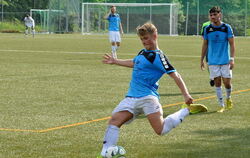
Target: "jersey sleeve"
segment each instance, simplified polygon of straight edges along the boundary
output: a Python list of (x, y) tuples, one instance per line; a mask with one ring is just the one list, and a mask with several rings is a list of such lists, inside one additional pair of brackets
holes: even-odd
[(207, 31), (206, 31), (208, 27), (207, 25), (204, 29), (203, 34), (203, 38), (206, 40), (208, 40)]
[(163, 72), (169, 74), (173, 72), (176, 72), (175, 68), (171, 65), (169, 60), (168, 59), (163, 53), (161, 53), (157, 54), (158, 57), (157, 58), (155, 63), (154, 63), (158, 69), (159, 69)]
[(228, 29), (228, 38), (233, 38), (234, 36), (233, 31), (230, 25), (227, 25)]
[(133, 63), (135, 63), (136, 59), (136, 56), (132, 59)]
[(201, 30), (201, 35), (204, 36), (204, 26)]
[(204, 25), (204, 23), (201, 29), (201, 35), (204, 36), (204, 32), (207, 25)]

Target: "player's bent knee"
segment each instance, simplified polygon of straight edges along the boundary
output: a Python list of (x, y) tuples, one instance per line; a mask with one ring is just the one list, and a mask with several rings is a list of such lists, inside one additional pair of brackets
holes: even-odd
[(157, 130), (159, 131), (155, 131), (156, 134), (160, 136), (162, 136), (162, 130)]
[(164, 135), (168, 133), (174, 128), (175, 128), (174, 120), (170, 117), (168, 116), (164, 121), (163, 128), (161, 132), (161, 135)]
[(163, 134), (161, 134), (162, 132), (162, 128), (153, 128), (155, 133), (160, 136)]
[(112, 117), (109, 121), (109, 125), (113, 125), (119, 127), (119, 129), (122, 125), (124, 123), (120, 120), (116, 118)]
[(117, 123), (118, 122), (117, 119), (112, 117), (109, 121), (109, 124), (113, 124), (112, 125)]

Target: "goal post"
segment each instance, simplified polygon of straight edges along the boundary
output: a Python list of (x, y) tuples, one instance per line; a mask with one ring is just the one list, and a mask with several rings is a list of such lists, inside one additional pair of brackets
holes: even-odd
[(31, 17), (35, 20), (35, 25), (37, 25), (41, 27), (41, 31), (44, 32), (49, 32), (47, 31), (48, 29), (48, 10), (46, 9), (30, 9), (30, 13)]
[(117, 12), (120, 16), (124, 32), (128, 34), (135, 33), (136, 31), (136, 27), (150, 21), (157, 27), (159, 34), (174, 35), (178, 35), (178, 5), (175, 3), (82, 3), (81, 26), (81, 30), (82, 34), (91, 33), (103, 33), (108, 31), (108, 21), (103, 17), (109, 12), (110, 6), (114, 5), (117, 9)]

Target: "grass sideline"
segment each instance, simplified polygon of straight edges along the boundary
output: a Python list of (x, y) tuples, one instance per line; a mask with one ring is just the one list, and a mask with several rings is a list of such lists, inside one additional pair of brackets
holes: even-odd
[[(3, 33), (24, 33), (25, 31), (25, 27), (24, 22), (18, 21), (20, 20), (15, 19), (14, 22), (0, 22), (0, 32)], [(40, 26), (36, 26), (35, 28), (36, 32), (41, 32), (42, 30)]]
[[(37, 35), (34, 39), (20, 34), (0, 34), (0, 41), (1, 45), (0, 52), (0, 74), (0, 128), (39, 130), (91, 120), (108, 116), (117, 103), (123, 98), (127, 90), (132, 69), (101, 64), (102, 53), (109, 52), (109, 44), (107, 36), (101, 35), (92, 36), (70, 35)], [(232, 95), (236, 105), (234, 109), (221, 114), (215, 113), (218, 108), (216, 100), (212, 99), (197, 101), (208, 106), (210, 111), (205, 114), (190, 116), (177, 128), (167, 135), (162, 137), (156, 136), (147, 121), (143, 116), (128, 126), (122, 127), (119, 144), (126, 149), (128, 158), (198, 158), (202, 157), (225, 158), (246, 158), (250, 153), (249, 133), (250, 129), (249, 122), (249, 91)], [(1, 137), (0, 157), (75, 157), (93, 158), (100, 152), (101, 144), (107, 121), (102, 121), (43, 133), (0, 131)], [(159, 36), (159, 47), (168, 55), (172, 63), (181, 74), (194, 98), (202, 98), (214, 95), (214, 90), (208, 85), (208, 73), (199, 70), (199, 60), (201, 41), (200, 37), (177, 37)], [(248, 72), (250, 67), (249, 38), (236, 38), (237, 54), (233, 81), (234, 91), (249, 89), (250, 83), (247, 82), (250, 76)], [(165, 75), (160, 82), (161, 105), (183, 102), (182, 96), (170, 78)], [(118, 55), (122, 58), (133, 58), (142, 47), (136, 36), (124, 36)], [(164, 115), (169, 115), (180, 108), (176, 106), (164, 108)]]

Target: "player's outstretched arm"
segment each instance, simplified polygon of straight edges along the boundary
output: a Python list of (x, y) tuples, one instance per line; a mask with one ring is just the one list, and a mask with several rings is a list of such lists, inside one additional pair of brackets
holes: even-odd
[(184, 98), (186, 104), (191, 104), (193, 103), (193, 99), (189, 93), (185, 84), (181, 76), (178, 72), (173, 72), (169, 74), (170, 77), (174, 79), (175, 82), (179, 88)]
[(103, 56), (103, 58), (102, 62), (105, 64), (113, 64), (121, 66), (133, 68), (134, 64), (132, 60), (130, 59), (123, 60), (119, 59), (116, 59), (111, 56), (112, 55), (106, 54)]

